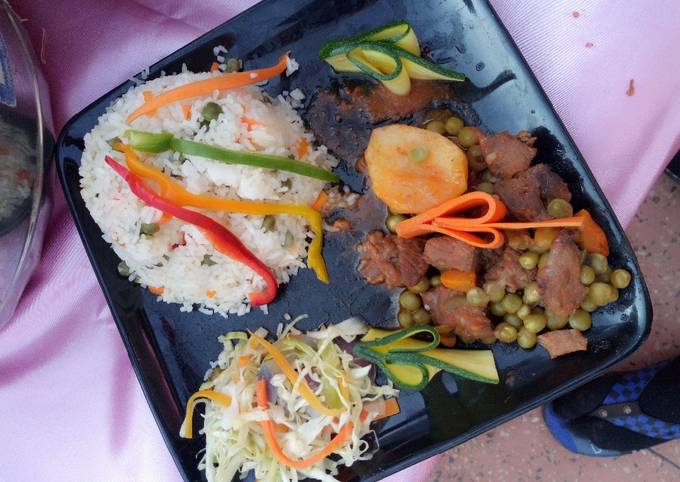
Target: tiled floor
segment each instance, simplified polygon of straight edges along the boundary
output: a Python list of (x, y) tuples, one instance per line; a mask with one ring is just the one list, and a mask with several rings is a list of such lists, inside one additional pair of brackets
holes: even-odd
[[(540, 410), (537, 409), (447, 452), (432, 475), (432, 481), (483, 481), (487, 482), (506, 481), (589, 481), (610, 482), (643, 481), (665, 482), (680, 481), (680, 440), (672, 441), (654, 448), (615, 458), (595, 458), (576, 455), (566, 450), (554, 440), (544, 425)], [(635, 354), (623, 362), (619, 368), (626, 369), (645, 365), (680, 354), (680, 184), (662, 175), (627, 231), (636, 252), (650, 291), (654, 308), (654, 319), (652, 332), (649, 338)]]

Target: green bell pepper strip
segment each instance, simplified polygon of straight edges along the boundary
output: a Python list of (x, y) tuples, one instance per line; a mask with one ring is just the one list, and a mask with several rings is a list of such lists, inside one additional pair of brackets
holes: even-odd
[(154, 133), (135, 130), (126, 130), (125, 135), (128, 139), (129, 145), (136, 150), (149, 153), (158, 153), (170, 150), (176, 152), (188, 155), (193, 155), (231, 164), (246, 165), (289, 172), (329, 182), (339, 182), (338, 176), (328, 170), (300, 161), (281, 156), (244, 151), (232, 150), (190, 140), (180, 139), (169, 133)]

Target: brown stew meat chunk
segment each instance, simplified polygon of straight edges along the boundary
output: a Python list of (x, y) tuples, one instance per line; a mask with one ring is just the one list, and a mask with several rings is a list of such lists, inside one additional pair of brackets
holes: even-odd
[(474, 247), (468, 244), (453, 238), (446, 236), (437, 236), (427, 240), (424, 250), (424, 256), (426, 261), (431, 265), (441, 271), (445, 271), (453, 269), (469, 272), (476, 271), (478, 259), (478, 250)]
[(512, 178), (500, 180), (495, 186), (495, 190), (512, 214), (521, 221), (545, 220), (550, 218), (545, 207), (552, 199), (559, 198), (570, 201), (572, 196), (565, 182), (545, 164), (538, 164), (518, 174)]
[(558, 330), (545, 333), (538, 336), (538, 342), (548, 353), (551, 359), (571, 353), (579, 351), (587, 351), (587, 340), (579, 330), (572, 329), (566, 330)]
[(389, 289), (401, 286), (414, 286), (427, 271), (428, 265), (423, 256), (424, 240), (416, 238), (404, 239), (392, 234), (386, 235), (378, 230), (368, 234), (362, 242), (356, 246), (361, 258), (358, 268), (359, 273), (371, 284), (385, 283)]
[(484, 159), (493, 175), (503, 178), (509, 178), (518, 173), (527, 169), (538, 151), (507, 132), (502, 132), (481, 139), (480, 145)]
[(502, 255), (494, 265), (489, 268), (485, 275), (485, 280), (491, 282), (497, 283), (508, 291), (513, 293), (523, 288), (535, 279), (536, 270), (526, 270), (518, 263), (519, 253), (511, 248), (506, 247)]
[(580, 305), (589, 290), (580, 282), (581, 256), (580, 251), (574, 242), (568, 230), (562, 230), (552, 244), (547, 261), (538, 272), (537, 279), (539, 286), (544, 292), (544, 304), (545, 308), (561, 318), (565, 318), (572, 314)]
[(482, 309), (467, 304), (465, 296), (442, 286), (438, 286), (422, 294), (423, 302), (429, 310), (433, 319), (437, 324), (450, 326), (454, 328), (456, 335), (473, 339), (487, 339), (494, 336), (491, 322)]

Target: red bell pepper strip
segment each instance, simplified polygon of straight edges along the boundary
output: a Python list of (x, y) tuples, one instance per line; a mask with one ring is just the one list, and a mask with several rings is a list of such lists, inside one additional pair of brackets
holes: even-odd
[(277, 292), (277, 285), (276, 280), (270, 269), (242, 244), (240, 240), (226, 228), (209, 217), (173, 204), (146, 187), (141, 179), (111, 157), (106, 156), (105, 161), (112, 168), (126, 181), (132, 191), (137, 197), (148, 205), (168, 214), (198, 227), (210, 241), (219, 252), (249, 267), (265, 280), (266, 286), (263, 291), (251, 293), (248, 296), (252, 306), (266, 305), (275, 299)]

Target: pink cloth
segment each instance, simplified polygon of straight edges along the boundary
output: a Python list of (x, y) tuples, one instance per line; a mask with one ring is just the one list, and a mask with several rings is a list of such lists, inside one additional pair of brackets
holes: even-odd
[[(177, 481), (179, 477), (136, 381), (122, 343), (82, 247), (58, 185), (53, 183), (52, 194), (55, 206), (44, 249), (42, 265), (29, 284), (14, 320), (0, 330), (0, 424), (3, 442), (0, 452), (0, 480), (96, 481)], [(496, 0), (492, 1), (585, 156), (622, 222), (629, 222), (654, 179), (680, 145), (680, 79), (680, 57), (676, 52), (680, 39), (680, 3), (675, 0), (658, 0), (651, 9), (647, 0), (588, 2), (584, 0)], [(13, 2), (39, 53), (44, 38), (45, 73), (50, 85), (55, 124), (59, 130), (66, 120), (110, 88), (247, 7), (255, 1), (193, 0), (61, 0), (25, 0)], [(423, 480), (435, 462), (431, 460), (396, 475), (394, 480)], [(625, 93), (631, 78), (635, 78), (635, 95), (629, 98)]]

